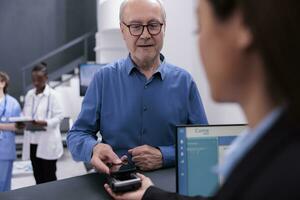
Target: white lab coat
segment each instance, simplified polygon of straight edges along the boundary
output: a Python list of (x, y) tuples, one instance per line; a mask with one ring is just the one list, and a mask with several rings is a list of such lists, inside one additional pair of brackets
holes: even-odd
[(31, 117), (37, 120), (43, 120), (47, 121), (46, 131), (39, 131), (33, 132), (29, 131), (25, 131), (24, 136), (23, 143), (22, 160), (30, 160), (30, 144), (38, 144), (36, 155), (37, 157), (48, 160), (55, 160), (61, 157), (63, 153), (62, 137), (60, 131), (60, 123), (63, 118), (63, 112), (62, 107), (57, 94), (53, 89), (47, 85), (42, 94), (35, 95), (36, 89), (32, 89), (26, 94), (24, 107), (23, 110), (23, 115), (27, 117)]

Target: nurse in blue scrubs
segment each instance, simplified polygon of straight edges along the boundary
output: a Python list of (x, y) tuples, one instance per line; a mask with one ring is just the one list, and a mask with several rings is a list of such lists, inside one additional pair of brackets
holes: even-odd
[(8, 117), (14, 117), (19, 116), (21, 112), (20, 106), (17, 100), (7, 94), (7, 89), (9, 81), (9, 78), (7, 74), (0, 71), (0, 192), (9, 191), (11, 187), (11, 183), (12, 171), (13, 162), (16, 158), (15, 134), (18, 129), (16, 128), (16, 124), (12, 123), (8, 123)]

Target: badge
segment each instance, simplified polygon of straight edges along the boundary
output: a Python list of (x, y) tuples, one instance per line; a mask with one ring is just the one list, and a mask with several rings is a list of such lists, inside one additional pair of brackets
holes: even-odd
[(1, 120), (3, 122), (7, 121), (7, 118), (5, 117), (1, 117), (0, 121)]

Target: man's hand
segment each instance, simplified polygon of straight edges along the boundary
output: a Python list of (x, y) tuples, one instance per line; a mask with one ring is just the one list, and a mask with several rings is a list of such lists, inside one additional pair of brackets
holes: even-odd
[(110, 195), (111, 196), (116, 200), (141, 200), (144, 194), (149, 187), (153, 185), (152, 181), (147, 177), (144, 176), (144, 175), (137, 173), (137, 175), (141, 178), (142, 184), (142, 186), (137, 190), (136, 191), (119, 194), (117, 194), (113, 192), (112, 191), (108, 184), (105, 184), (104, 186), (106, 190)]
[(105, 165), (109, 163), (112, 164), (120, 164), (123, 162), (119, 158), (113, 151), (110, 145), (102, 143), (98, 143), (100, 144), (95, 145), (93, 149), (93, 155), (91, 161), (91, 163), (98, 171), (103, 172), (107, 174), (109, 174), (109, 169), (107, 165)]
[(128, 151), (132, 156), (132, 160), (135, 164), (137, 166), (142, 170), (148, 171), (146, 170), (152, 170), (160, 168), (163, 166), (162, 154), (160, 150), (156, 148), (152, 147), (148, 145), (142, 145), (144, 146), (139, 146)]

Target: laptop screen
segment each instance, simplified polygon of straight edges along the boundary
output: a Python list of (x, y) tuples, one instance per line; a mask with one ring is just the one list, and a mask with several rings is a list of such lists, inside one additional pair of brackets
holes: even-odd
[(239, 123), (238, 125), (212, 125), (178, 126), (177, 129), (176, 155), (177, 159), (177, 192), (180, 194), (190, 196), (200, 195), (205, 196), (212, 196), (219, 186), (223, 179), (216, 172), (217, 165), (221, 163), (226, 150), (231, 143), (247, 126)]

